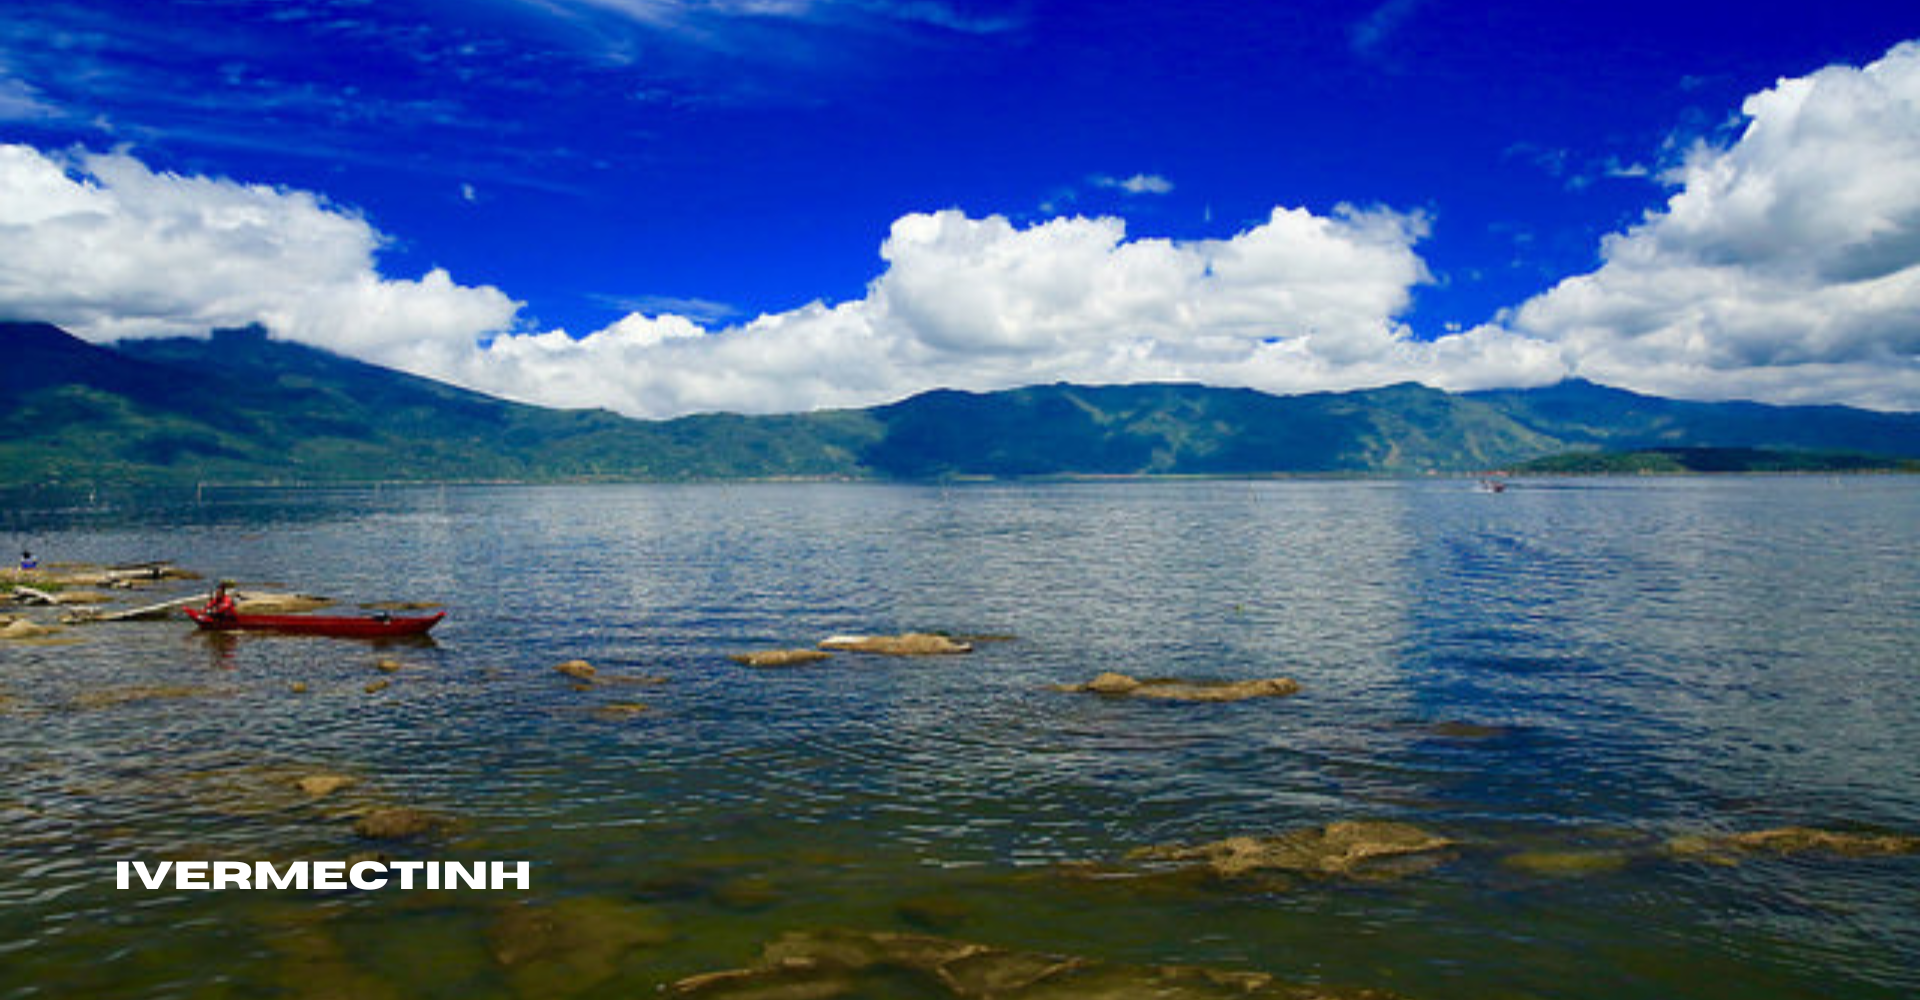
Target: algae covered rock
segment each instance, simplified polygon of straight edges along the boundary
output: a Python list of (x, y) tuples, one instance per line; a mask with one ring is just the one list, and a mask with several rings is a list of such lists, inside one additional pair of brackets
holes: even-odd
[(856, 652), (895, 656), (928, 656), (970, 653), (973, 648), (970, 644), (957, 641), (947, 636), (933, 633), (905, 633), (898, 635), (864, 636), (850, 635), (832, 636), (818, 644), (821, 650)]
[(1673, 838), (1665, 844), (1665, 853), (1678, 858), (1723, 864), (1735, 864), (1744, 857), (1756, 855), (1787, 855), (1809, 853), (1849, 858), (1860, 858), (1920, 854), (1920, 837), (1905, 834), (1844, 831), (1801, 826), (1788, 826), (1732, 834), (1692, 835)]
[(723, 1000), (818, 1000), (829, 998), (898, 995), (950, 997), (960, 1000), (1041, 1000), (1123, 1000), (1127, 998), (1157, 998), (1161, 1000), (1225, 1000), (1229, 998), (1285, 998), (1289, 1000), (1392, 1000), (1388, 993), (1284, 983), (1265, 973), (1186, 966), (1142, 966), (1111, 963), (1089, 958), (1019, 950), (926, 935), (839, 929), (788, 932), (765, 946), (759, 965), (683, 978), (666, 987), (672, 995)]
[(581, 993), (620, 975), (624, 958), (638, 949), (663, 945), (672, 939), (671, 929), (658, 912), (649, 907), (602, 897), (576, 897), (545, 905), (521, 903), (502, 908), (486, 931), (487, 951), (504, 970), (516, 993), (529, 997), (556, 997)]
[(966, 902), (956, 897), (938, 894), (926, 894), (900, 900), (895, 907), (895, 914), (906, 923), (922, 928), (943, 931), (951, 929), (963, 923), (974, 915), (974, 908)]
[(449, 830), (455, 824), (447, 817), (410, 807), (392, 807), (372, 810), (359, 817), (353, 824), (354, 833), (364, 838), (379, 840), (400, 840), (417, 838)]
[(1610, 873), (1624, 870), (1632, 860), (1626, 852), (1615, 850), (1528, 850), (1509, 855), (1501, 860), (1502, 866), (1514, 871), (1537, 876), (1561, 878), (1575, 878)]
[(815, 649), (779, 649), (732, 655), (728, 657), (731, 661), (748, 666), (759, 668), (774, 668), (792, 666), (822, 661), (831, 659), (831, 652)]
[(1330, 876), (1397, 874), (1402, 869), (1386, 862), (1416, 857), (1430, 857), (1454, 845), (1454, 841), (1411, 824), (1391, 821), (1342, 821), (1271, 837), (1240, 836), (1194, 846), (1155, 846), (1134, 851), (1128, 856), (1135, 860), (1193, 863), (1219, 877), (1229, 879), (1264, 871)]
[(1235, 681), (1191, 681), (1174, 678), (1137, 679), (1128, 675), (1115, 672), (1103, 672), (1092, 680), (1079, 685), (1057, 685), (1056, 690), (1073, 693), (1091, 693), (1121, 697), (1196, 702), (1228, 702), (1267, 697), (1285, 697), (1299, 692), (1300, 684), (1290, 678), (1275, 678)]

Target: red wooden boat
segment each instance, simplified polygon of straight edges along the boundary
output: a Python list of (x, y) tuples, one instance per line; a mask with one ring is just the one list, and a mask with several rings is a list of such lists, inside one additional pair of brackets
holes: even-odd
[(216, 631), (251, 630), (355, 638), (385, 638), (424, 634), (445, 617), (445, 611), (423, 616), (395, 616), (383, 614), (360, 616), (283, 615), (238, 613), (212, 614), (200, 609), (184, 608), (184, 612), (202, 629)]

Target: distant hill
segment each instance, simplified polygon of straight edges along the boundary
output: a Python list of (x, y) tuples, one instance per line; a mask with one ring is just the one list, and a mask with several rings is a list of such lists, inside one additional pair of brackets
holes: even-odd
[(1916, 455), (1915, 427), (1920, 414), (1878, 412), (1839, 406), (1778, 406), (1749, 402), (1695, 402), (1648, 396), (1575, 379), (1544, 388), (1466, 393), (1464, 398), (1490, 406), (1533, 430), (1576, 446), (1614, 450), (1685, 447), (1742, 447), (1849, 452), (1912, 457)]
[(1228, 474), (1360, 472), (1400, 473), (1483, 468), (1559, 449), (1562, 444), (1459, 396), (1412, 384), (1348, 393), (1326, 393), (1281, 397), (1250, 390), (1167, 384), (1088, 387), (1061, 384), (982, 394), (940, 390), (869, 411), (887, 431), (864, 455), (870, 469), (887, 476), (921, 478), (949, 475), (1024, 476), (1064, 474)]
[(1719, 448), (1840, 452), (1920, 459), (1920, 416), (1840, 408), (1670, 401), (1576, 381), (1539, 389), (1451, 394), (1411, 383), (1353, 392), (1289, 396), (1180, 384), (1091, 387), (1062, 384), (985, 393), (938, 390), (875, 408), (777, 416), (701, 415), (665, 421), (637, 421), (602, 410), (561, 410), (518, 404), (273, 338), (257, 328), (215, 331), (211, 337), (126, 341), (108, 348), (89, 344), (45, 323), (0, 324), (0, 484), (241, 482), (659, 480), (808, 477), (881, 478), (1459, 472), (1503, 468), (1572, 451)]
[(1870, 455), (1848, 452), (1808, 451), (1739, 447), (1670, 447), (1627, 451), (1592, 451), (1572, 452), (1530, 460), (1513, 467), (1515, 473), (1582, 475), (1709, 473), (1809, 473), (1920, 472), (1920, 459)]
[(256, 328), (217, 331), (210, 337), (125, 341), (107, 350), (43, 324), (0, 324), (0, 351), (10, 361), (0, 382), (0, 483), (160, 481), (287, 482), (363, 480), (469, 480), (662, 479), (838, 475), (857, 466), (856, 453), (879, 435), (871, 420), (854, 413), (758, 418), (711, 416), (660, 422), (635, 421), (603, 410), (558, 410), (514, 403), (272, 338)]

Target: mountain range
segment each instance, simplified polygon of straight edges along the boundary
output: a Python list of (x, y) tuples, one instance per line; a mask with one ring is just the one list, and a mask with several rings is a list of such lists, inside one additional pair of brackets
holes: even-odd
[(1779, 453), (1846, 454), (1837, 467), (1881, 467), (1920, 459), (1920, 415), (1839, 407), (1669, 400), (1574, 380), (1543, 388), (1451, 393), (1411, 383), (1366, 390), (1285, 396), (1188, 384), (1048, 385), (984, 393), (936, 390), (878, 407), (768, 416), (712, 414), (649, 422), (591, 409), (561, 410), (515, 403), (271, 337), (259, 328), (214, 331), (209, 338), (140, 339), (96, 346), (43, 322), (0, 323), (0, 485), (196, 482), (287, 483), (382, 480), (507, 481), (823, 478), (905, 479), (1134, 475), (1407, 474), (1493, 470), (1583, 452), (1759, 456), (1761, 468), (1779, 468)]

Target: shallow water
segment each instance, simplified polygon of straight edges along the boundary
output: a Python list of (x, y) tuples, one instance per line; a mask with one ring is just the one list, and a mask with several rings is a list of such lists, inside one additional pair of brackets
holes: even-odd
[[(1920, 992), (1920, 859), (1787, 856), (1711, 865), (1663, 853), (1667, 838), (1797, 824), (1920, 834), (1920, 479), (1808, 478), (1529, 481), (1492, 496), (1459, 482), (1196, 482), (954, 486), (800, 485), (209, 491), (198, 498), (15, 503), (3, 526), (45, 561), (171, 560), (206, 573), (357, 600), (433, 598), (451, 610), (431, 643), (394, 646), (294, 637), (206, 638), (178, 622), (88, 626), (71, 645), (1, 645), (0, 997), (400, 995), (638, 995), (691, 973), (751, 964), (768, 938), (799, 927), (899, 929), (1126, 963), (1193, 963), (1432, 998), (1902, 997)], [(399, 857), (531, 859), (533, 891), (355, 893), (115, 891), (113, 860), (338, 858), (373, 847), (350, 831), (353, 804), (411, 803), (460, 820), (456, 833), (388, 851)], [(1437, 867), (1390, 881), (1296, 879), (1287, 887), (1065, 876), (1064, 862), (1116, 862), (1139, 846), (1269, 834), (1350, 818), (1404, 819), (1462, 842)], [(490, 958), (488, 933), (506, 902), (581, 897), (637, 906), (664, 936), (568, 980), (534, 983)], [(906, 661), (854, 655), (788, 670), (751, 670), (727, 654), (906, 629), (1012, 635), (963, 657)], [(1297, 678), (1297, 697), (1222, 705), (1152, 704), (1049, 691), (1109, 669), (1142, 676)], [(80, 708), (81, 693), (132, 684), (205, 688), (195, 696)], [(666, 683), (577, 689), (551, 667), (570, 658)], [(285, 777), (317, 770), (359, 776), (356, 790), (310, 802), (284, 794)], [(1513, 857), (1572, 851), (1604, 862), (1570, 872), (1529, 869)], [(648, 712), (612, 721), (592, 709), (637, 699)]]

